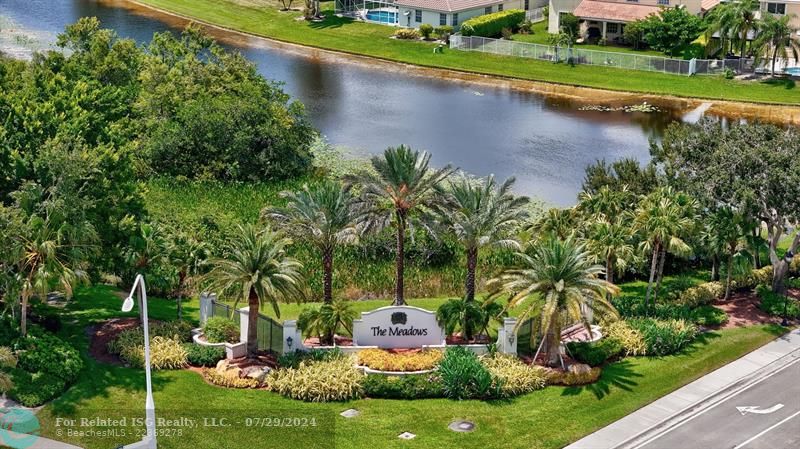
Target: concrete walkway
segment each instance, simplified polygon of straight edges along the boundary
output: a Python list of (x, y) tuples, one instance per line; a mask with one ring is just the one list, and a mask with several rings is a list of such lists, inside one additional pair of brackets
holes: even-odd
[(760, 380), (776, 369), (800, 358), (800, 329), (796, 329), (735, 361), (718, 369), (699, 379), (661, 398), (600, 430), (589, 435), (564, 449), (616, 449), (636, 447), (649, 438), (725, 399), (746, 387)]
[(81, 447), (57, 441), (31, 435), (23, 434), (11, 431), (3, 430), (0, 436), (0, 447), (10, 447), (16, 449), (82, 449)]

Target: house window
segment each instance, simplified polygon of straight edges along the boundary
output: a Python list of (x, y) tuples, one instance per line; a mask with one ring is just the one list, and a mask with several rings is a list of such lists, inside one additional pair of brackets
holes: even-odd
[(530, 9), (529, 0), (525, 0), (524, 3), (524, 10), (526, 10), (526, 11)]
[(489, 7), (485, 7), (484, 15), (485, 14), (491, 14), (492, 12), (492, 6), (487, 6)]
[(618, 24), (616, 23), (607, 23), (606, 29), (607, 33), (611, 33), (615, 34), (618, 33)]
[(626, 1), (631, 2), (638, 3), (638, 0), (628, 0)]
[(422, 21), (422, 10), (415, 10), (415, 22), (417, 23), (421, 23)]
[(669, 6), (670, 2), (670, 0), (658, 0), (657, 3), (659, 5)]
[(458, 25), (458, 13), (453, 13), (452, 16), (452, 25), (455, 29)]
[(439, 21), (439, 25), (441, 26), (445, 26), (447, 24), (446, 17), (447, 19), (446, 14), (442, 13), (440, 13)]
[(782, 15), (785, 14), (785, 3), (767, 3), (767, 10), (769, 13)]
[(502, 5), (504, 4), (498, 4), (498, 12), (501, 11), (503, 11), (504, 6)]

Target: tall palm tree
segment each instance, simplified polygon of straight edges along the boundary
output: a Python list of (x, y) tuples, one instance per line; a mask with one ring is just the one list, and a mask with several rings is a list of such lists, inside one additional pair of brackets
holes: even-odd
[(579, 194), (577, 209), (583, 214), (600, 220), (613, 221), (618, 219), (624, 215), (624, 213), (634, 208), (637, 198), (635, 194), (628, 189), (627, 185), (623, 185), (621, 189), (612, 189), (609, 185), (604, 185), (594, 193), (583, 191)]
[(715, 33), (719, 35), (721, 50), (723, 57), (727, 54), (727, 48), (735, 29), (738, 16), (738, 12), (735, 3), (726, 2), (720, 4), (709, 12), (709, 26), (706, 30), (706, 39), (708, 42)]
[(235, 306), (241, 300), (247, 300), (248, 306), (247, 354), (251, 358), (256, 358), (258, 350), (257, 329), (260, 304), (267, 302), (271, 304), (276, 316), (280, 317), (279, 302), (289, 300), (300, 301), (304, 296), (304, 282), (300, 272), (302, 265), (294, 259), (286, 255), (286, 248), (291, 241), (278, 233), (267, 229), (261, 230), (252, 225), (238, 226), (238, 232), (230, 241), (224, 257), (211, 260), (212, 268), (206, 278), (211, 286), (224, 294), (233, 294), (236, 298)]
[(563, 240), (575, 233), (579, 224), (578, 214), (574, 208), (566, 209), (550, 208), (544, 216), (531, 225), (530, 231), (536, 234), (543, 235), (554, 235)]
[[(657, 282), (656, 289), (656, 296), (660, 285), (660, 281), (662, 274), (667, 252), (681, 256), (691, 254), (691, 248), (682, 238), (691, 228), (694, 224), (693, 216), (696, 204), (692, 199), (682, 193), (673, 191), (669, 186), (658, 189), (642, 200), (634, 218), (634, 227), (644, 238), (640, 246), (643, 251), (652, 253), (650, 274), (645, 301), (645, 308), (649, 307), (654, 282)], [(658, 297), (654, 296), (653, 305)]]
[(519, 244), (510, 235), (529, 216), (524, 207), (530, 200), (526, 197), (515, 197), (511, 191), (515, 180), (513, 176), (498, 186), (492, 174), (481, 183), (477, 183), (464, 178), (450, 183), (450, 203), (443, 211), (443, 220), (450, 228), (465, 248), (466, 260), (465, 301), (473, 301), (475, 296), (476, 270), (480, 248), (492, 245), (514, 248), (519, 248)]
[(717, 235), (717, 240), (725, 251), (727, 259), (726, 266), (726, 286), (724, 298), (726, 301), (730, 298), (734, 267), (734, 259), (740, 248), (740, 243), (743, 239), (745, 235), (749, 233), (749, 226), (743, 215), (727, 207), (719, 208), (710, 218), (709, 221), (712, 228)]
[(288, 200), (287, 206), (279, 208), (267, 208), (262, 211), (262, 218), (272, 219), (286, 228), (290, 234), (309, 242), (319, 250), (322, 258), (323, 276), (323, 302), (330, 304), (333, 300), (332, 294), (333, 262), (335, 250), (340, 245), (353, 242), (357, 239), (356, 216), (353, 197), (350, 192), (350, 188), (332, 180), (327, 180), (310, 187), (305, 184), (300, 192), (282, 192), (281, 196)]
[(737, 0), (731, 3), (732, 15), (731, 30), (734, 34), (734, 41), (738, 43), (740, 48), (740, 56), (744, 58), (749, 33), (756, 31), (759, 23), (758, 16), (759, 2), (756, 0)]
[(775, 68), (778, 56), (785, 60), (791, 55), (797, 61), (800, 54), (800, 39), (795, 37), (796, 30), (790, 24), (795, 15), (785, 15), (777, 18), (767, 13), (762, 22), (760, 32), (753, 44), (756, 49), (757, 62), (771, 59), (771, 72), (773, 76), (776, 74)]
[(402, 145), (398, 147), (389, 147), (382, 156), (373, 156), (371, 162), (374, 172), (362, 171), (346, 178), (348, 185), (357, 186), (361, 191), (359, 205), (363, 212), (361, 216), (365, 231), (383, 228), (393, 223), (396, 228), (396, 279), (394, 305), (405, 305), (404, 290), (404, 266), (406, 229), (414, 218), (426, 226), (433, 217), (424, 209), (434, 208), (445, 199), (440, 184), (456, 170), (449, 165), (439, 169), (430, 168), (430, 153), (411, 150), (408, 146)]
[(171, 235), (166, 244), (167, 258), (169, 262), (177, 271), (178, 276), (176, 306), (177, 304), (177, 316), (178, 320), (182, 320), (182, 300), (188, 281), (201, 275), (206, 267), (211, 254), (211, 247), (206, 243), (196, 239), (182, 232), (178, 232)]
[(597, 261), (602, 261), (605, 265), (605, 279), (613, 284), (613, 277), (615, 272), (624, 270), (634, 258), (635, 249), (632, 243), (632, 236), (631, 227), (623, 220), (608, 221), (601, 218), (591, 224), (586, 235), (586, 241), (588, 249), (595, 257)]
[(565, 318), (581, 322), (588, 330), (589, 318), (585, 312), (590, 310), (616, 317), (616, 310), (606, 298), (607, 294), (617, 294), (619, 290), (614, 284), (600, 278), (604, 274), (603, 266), (593, 263), (592, 257), (583, 244), (577, 243), (572, 237), (562, 240), (551, 236), (543, 241), (534, 243), (529, 253), (517, 253), (522, 263), (522, 268), (506, 270), (498, 277), (489, 282), (494, 294), (504, 293), (511, 295), (507, 307), (512, 308), (527, 303), (521, 317), (540, 314), (542, 327), (545, 331), (546, 354), (549, 366), (556, 366), (560, 359), (561, 334)]

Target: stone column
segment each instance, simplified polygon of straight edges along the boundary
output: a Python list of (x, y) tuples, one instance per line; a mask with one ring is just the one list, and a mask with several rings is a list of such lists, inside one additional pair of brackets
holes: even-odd
[(248, 330), (248, 326), (249, 308), (244, 307), (239, 309), (240, 329), (240, 342), (247, 342)]
[[(297, 320), (285, 320), (283, 323), (283, 352), (284, 354), (298, 350), (305, 350), (302, 334), (297, 325)], [(289, 345), (289, 341), (291, 341), (291, 345)]]
[(505, 317), (502, 326), (498, 331), (498, 335), (497, 348), (500, 353), (517, 355), (517, 337), (515, 329), (517, 323), (517, 319), (512, 317)]
[(608, 22), (604, 21), (602, 23), (602, 37), (605, 41), (607, 34), (607, 23)]
[(205, 324), (208, 319), (213, 316), (213, 303), (217, 298), (216, 294), (212, 293), (204, 292), (200, 294), (200, 323), (201, 327)]

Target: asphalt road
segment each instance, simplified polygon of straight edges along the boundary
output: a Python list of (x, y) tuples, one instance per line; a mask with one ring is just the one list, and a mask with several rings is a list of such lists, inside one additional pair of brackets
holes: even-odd
[[(641, 446), (640, 449), (800, 449), (800, 360), (774, 373), (769, 377), (731, 397)], [(736, 407), (758, 407), (752, 410), (741, 411)]]

